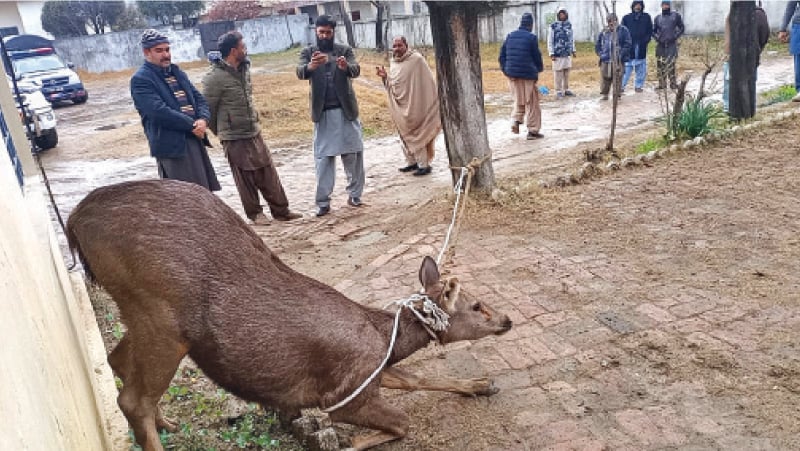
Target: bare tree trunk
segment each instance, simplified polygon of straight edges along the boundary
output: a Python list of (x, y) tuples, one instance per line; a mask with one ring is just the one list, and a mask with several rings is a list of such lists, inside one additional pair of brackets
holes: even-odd
[[(611, 90), (612, 96), (612, 115), (609, 138), (607, 143), (606, 150), (610, 152), (614, 152), (614, 147), (615, 131), (617, 119), (617, 111), (620, 94), (620, 60), (618, 34), (619, 21), (618, 19), (612, 31), (612, 53), (611, 57), (612, 75), (612, 86)], [(616, 15), (616, 1), (612, 1), (612, 13)]]
[[(434, 43), (441, 118), (450, 165), (456, 167), (466, 166), (475, 157), (482, 158), (488, 156), (491, 151), (488, 143), (481, 72), (478, 25), (478, 14), (485, 6), (477, 2), (427, 1), (430, 14), (431, 30)], [(491, 159), (487, 159), (477, 170), (473, 179), (473, 188), (490, 192), (494, 185), (494, 176)], [(453, 182), (457, 180), (460, 174), (453, 172)]]
[(376, 50), (383, 52), (386, 48), (386, 43), (384, 39), (384, 34), (383, 25), (384, 27), (385, 1), (371, 1), (372, 5), (376, 7), (375, 39), (375, 46)]
[(340, 12), (343, 22), (344, 22), (347, 35), (347, 39), (348, 45), (352, 48), (356, 48), (352, 22), (350, 16), (350, 14), (345, 7), (345, 2), (340, 0), (339, 4)]
[(730, 89), (729, 116), (734, 119), (746, 119), (755, 116), (755, 84), (756, 66), (759, 49), (756, 41), (755, 12), (755, 1), (737, 1), (731, 3), (729, 19), (730, 23)]

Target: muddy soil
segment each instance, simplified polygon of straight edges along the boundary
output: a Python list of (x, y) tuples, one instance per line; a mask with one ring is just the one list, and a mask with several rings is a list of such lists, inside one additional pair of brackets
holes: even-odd
[[(516, 327), (506, 336), (424, 349), (402, 365), (425, 376), (493, 377), (502, 392), (490, 398), (465, 398), (447, 394), (384, 392), (411, 416), (409, 437), (378, 449), (504, 450), (509, 449), (797, 449), (800, 445), (797, 405), (800, 400), (800, 306), (798, 177), (800, 155), (794, 134), (800, 120), (789, 120), (702, 149), (674, 154), (647, 167), (622, 171), (562, 190), (538, 190), (535, 181), (581, 163), (582, 149), (600, 146), (610, 106), (587, 96), (544, 108), (545, 140), (532, 143), (508, 133), (504, 117), (487, 120), (500, 189), (509, 194), (498, 199), (476, 197), (470, 204), (447, 270), (461, 277), (467, 288), (513, 317)], [(343, 180), (338, 179), (333, 213), (323, 221), (312, 217), (313, 167), (308, 148), (282, 149), (275, 156), (289, 199), (307, 218), (292, 224), (273, 224), (256, 230), (274, 251), (292, 267), (332, 285), (359, 303), (380, 307), (417, 289), (416, 274), (422, 255), (435, 255), (441, 245), (452, 205), (443, 144), (439, 142), (433, 177), (421, 179), (396, 173), (401, 162), (397, 140), (391, 137), (367, 142), (367, 208), (344, 207)], [(66, 213), (92, 188), (118, 181), (156, 176), (129, 99), (118, 81), (97, 82), (88, 105), (58, 109), (62, 144), (45, 158), (57, 200)], [(185, 441), (176, 435), (175, 449), (205, 449), (212, 444), (225, 448), (227, 442), (197, 440), (199, 430), (229, 431), (228, 417), (261, 415), (255, 407), (227, 398), (189, 364), (179, 371), (173, 395), (163, 403), (166, 413), (190, 428)], [(656, 132), (652, 120), (661, 113), (654, 92), (623, 97), (622, 142), (631, 146)], [(100, 291), (92, 294), (109, 348), (121, 332), (113, 305)], [(791, 78), (791, 62), (785, 59), (766, 63), (760, 82), (779, 85)], [(238, 212), (241, 208), (221, 154), (211, 154), (225, 189), (219, 194)], [(280, 441), (279, 449), (296, 449), (299, 445), (273, 425), (258, 425)], [(213, 400), (213, 408), (198, 408), (198, 400)]]

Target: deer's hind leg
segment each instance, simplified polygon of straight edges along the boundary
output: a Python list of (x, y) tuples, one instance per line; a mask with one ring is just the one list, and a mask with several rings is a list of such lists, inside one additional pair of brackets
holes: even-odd
[(347, 405), (331, 413), (330, 417), (333, 422), (342, 422), (378, 430), (379, 432), (351, 438), (351, 447), (359, 451), (373, 447), (383, 443), (402, 438), (407, 435), (409, 422), (407, 414), (402, 410), (391, 405), (384, 399), (376, 395), (371, 397), (364, 403), (354, 408)]
[(181, 360), (188, 353), (188, 346), (177, 337), (166, 336), (159, 332), (159, 328), (148, 327), (143, 330), (129, 329), (125, 338), (130, 337), (127, 345), (116, 354), (117, 348), (109, 359), (117, 362), (128, 362), (121, 365), (122, 371), (126, 373), (123, 379), (123, 387), (118, 397), (118, 403), (134, 431), (136, 442), (146, 451), (163, 451), (157, 431), (157, 427), (174, 426), (162, 417), (158, 407), (158, 402), (168, 387)]
[(381, 374), (381, 387), (388, 388), (406, 390), (410, 391), (419, 390), (444, 391), (470, 396), (479, 395), (489, 396), (497, 393), (499, 390), (489, 378), (462, 379), (454, 378), (431, 378), (421, 377), (395, 367), (391, 367), (384, 370)]

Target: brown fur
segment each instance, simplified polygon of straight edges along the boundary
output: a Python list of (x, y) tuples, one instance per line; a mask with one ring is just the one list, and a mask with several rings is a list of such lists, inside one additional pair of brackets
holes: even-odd
[[(133, 428), (137, 442), (147, 451), (161, 450), (156, 428), (170, 426), (158, 413), (157, 403), (169, 384), (182, 358), (188, 354), (213, 381), (241, 398), (297, 415), (302, 407), (330, 407), (352, 393), (381, 362), (387, 350), (394, 314), (361, 306), (330, 287), (287, 267), (238, 215), (213, 194), (194, 184), (165, 180), (119, 183), (95, 190), (79, 203), (68, 220), (67, 235), (71, 247), (77, 248), (86, 267), (116, 301), (128, 332), (109, 356), (109, 362), (124, 384), (117, 401)], [(457, 293), (459, 286), (444, 287), (433, 259), (426, 257), (419, 274), (427, 293), (451, 314), (451, 326), (438, 337), (443, 343), (503, 333), (511, 328), (510, 320), (462, 291), (447, 303), (448, 293)], [(347, 405), (331, 413), (331, 419), (377, 429), (385, 433), (353, 444), (361, 448), (406, 435), (408, 416), (379, 398), (380, 377)], [(404, 312), (389, 367), (426, 345), (431, 339), (410, 312)], [(420, 388), (486, 394), (494, 391), (487, 379), (471, 380), (473, 384), (424, 381), (399, 372), (383, 383), (398, 388)]]

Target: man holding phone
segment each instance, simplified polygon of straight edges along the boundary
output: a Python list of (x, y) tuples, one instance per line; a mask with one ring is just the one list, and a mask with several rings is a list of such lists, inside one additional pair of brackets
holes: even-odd
[(362, 129), (358, 114), (358, 107), (351, 79), (360, 76), (360, 67), (351, 48), (334, 42), (335, 22), (330, 16), (322, 15), (316, 21), (317, 45), (302, 49), (296, 72), (299, 79), (309, 80), (311, 118), (314, 123), (313, 145), (317, 183), (315, 201), (318, 208), (316, 216), (326, 216), (330, 211), (330, 196), (334, 188), (336, 156), (340, 156), (347, 178), (348, 205), (360, 208), (365, 179)]

